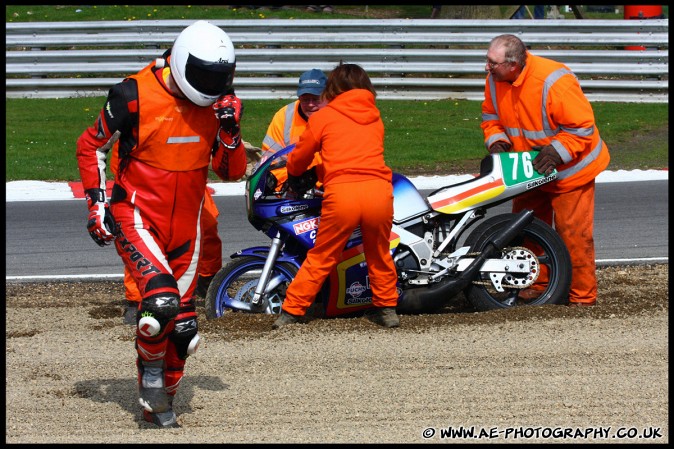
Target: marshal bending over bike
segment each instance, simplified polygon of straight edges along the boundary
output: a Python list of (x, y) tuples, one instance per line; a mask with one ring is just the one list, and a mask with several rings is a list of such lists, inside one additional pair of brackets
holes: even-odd
[[(571, 262), (566, 246), (554, 230), (527, 210), (514, 214), (503, 214), (487, 217), (488, 211), (495, 206), (556, 179), (556, 170), (547, 176), (537, 173), (531, 164), (538, 151), (490, 154), (482, 160), (479, 176), (471, 180), (440, 188), (424, 198), (408, 178), (393, 173), (394, 199), (394, 217), (390, 237), (390, 250), (397, 268), (399, 297), (397, 311), (404, 313), (430, 312), (445, 306), (462, 291), (477, 311), (482, 311), (528, 305), (567, 304), (571, 278)], [(243, 249), (232, 255), (232, 260), (216, 274), (207, 292), (206, 309), (208, 319), (220, 318), (230, 311), (276, 314), (280, 313), (286, 290), (315, 241), (323, 193), (315, 187), (316, 178), (312, 169), (303, 176), (306, 191), (294, 192), (285, 184), (279, 185), (273, 171), (284, 168), (286, 155), (295, 148), (293, 144), (263, 159), (247, 181), (245, 193), (248, 219), (253, 226), (271, 239), (271, 245)], [(314, 315), (328, 317), (349, 315), (372, 308), (372, 298), (360, 233), (356, 230), (345, 246), (341, 261), (325, 282), (315, 302)], [(546, 280), (541, 296), (531, 299), (521, 299), (518, 292), (532, 285), (540, 277)]]

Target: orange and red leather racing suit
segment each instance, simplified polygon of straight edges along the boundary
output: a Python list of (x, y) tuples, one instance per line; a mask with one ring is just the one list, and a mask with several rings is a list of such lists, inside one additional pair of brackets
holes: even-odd
[(217, 139), (219, 124), (211, 107), (199, 107), (185, 99), (174, 96), (165, 85), (170, 69), (153, 62), (138, 73), (113, 86), (93, 126), (87, 128), (77, 141), (77, 160), (84, 189), (105, 189), (105, 173), (111, 138), (118, 132), (118, 163), (114, 170), (114, 184), (110, 201), (110, 208), (119, 230), (115, 238), (116, 249), (139, 288), (142, 298), (139, 318), (147, 299), (161, 297), (178, 297), (178, 312), (162, 324), (160, 333), (150, 336), (138, 325), (135, 344), (139, 362), (164, 362), (164, 385), (168, 395), (174, 395), (182, 377), (189, 344), (197, 333), (197, 318), (193, 299), (203, 235), (201, 218), (203, 211), (209, 162), (220, 179), (239, 179), (246, 170), (246, 153), (242, 142), (233, 150), (224, 149)]
[[(208, 189), (206, 189), (203, 209), (201, 218), (202, 238), (201, 253), (197, 268), (197, 275), (203, 277), (210, 277), (215, 275), (222, 267), (222, 242), (218, 233), (218, 224), (217, 219), (219, 212), (215, 203)], [(129, 269), (125, 266), (123, 280), (125, 291), (125, 299), (131, 302), (140, 303), (142, 297), (135, 280), (131, 274)]]
[(308, 252), (305, 260), (286, 293), (282, 308), (292, 315), (303, 316), (332, 270), (341, 260), (343, 249), (352, 232), (359, 226), (362, 234), (363, 245), (373, 296), (373, 304), (377, 307), (395, 307), (397, 303), (397, 274), (390, 251), (390, 240), (393, 216), (392, 171), (384, 162), (384, 127), (372, 93), (364, 89), (352, 89), (337, 96), (326, 106), (313, 114), (295, 149), (288, 156), (287, 168), (290, 175), (299, 176), (313, 163), (315, 153), (321, 152), (323, 170), (317, 173), (324, 186), (324, 199), (315, 244)]
[[(222, 266), (222, 242), (218, 233), (218, 224), (217, 219), (219, 212), (208, 188), (205, 191), (205, 199), (201, 218), (202, 236), (201, 255), (198, 263), (197, 272), (198, 276), (207, 277), (213, 276), (219, 271)], [(125, 291), (125, 300), (134, 303), (140, 303), (142, 299), (140, 291), (129, 269), (125, 265), (123, 280)], [(118, 153), (119, 145), (117, 142), (110, 153), (110, 167), (113, 174), (114, 175), (118, 166)]]
[(583, 93), (577, 78), (566, 65), (528, 53), (525, 66), (517, 79), (511, 84), (507, 82), (496, 82), (488, 74), (485, 89), (485, 99), (482, 104), (482, 127), (487, 149), (498, 140), (511, 142), (513, 151), (529, 151), (535, 146), (553, 145), (563, 162), (557, 166), (557, 179), (513, 200), (513, 213), (525, 208), (533, 210), (536, 216), (555, 228), (564, 241), (571, 255), (572, 267), (572, 281), (569, 299), (572, 303), (596, 303), (597, 289), (594, 241), (593, 237), (595, 177), (608, 166), (610, 158), (608, 148), (599, 135), (591, 105)]

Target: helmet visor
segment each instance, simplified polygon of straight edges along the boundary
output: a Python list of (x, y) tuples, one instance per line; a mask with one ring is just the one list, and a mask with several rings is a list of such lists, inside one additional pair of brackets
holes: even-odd
[(185, 79), (192, 87), (203, 94), (211, 96), (218, 96), (223, 94), (230, 90), (232, 85), (235, 63), (215, 62), (204, 61), (191, 54), (188, 57), (185, 69)]

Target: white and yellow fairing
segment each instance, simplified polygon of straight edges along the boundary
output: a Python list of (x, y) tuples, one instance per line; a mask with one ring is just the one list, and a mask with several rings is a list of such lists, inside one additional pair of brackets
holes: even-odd
[(493, 203), (504, 201), (546, 183), (553, 181), (557, 176), (556, 170), (547, 176), (540, 174), (533, 169), (532, 161), (539, 151), (528, 151), (526, 152), (512, 152), (492, 154), (483, 160), (480, 175), (474, 179), (439, 189), (428, 196), (427, 200), (432, 209), (442, 214), (455, 214)]

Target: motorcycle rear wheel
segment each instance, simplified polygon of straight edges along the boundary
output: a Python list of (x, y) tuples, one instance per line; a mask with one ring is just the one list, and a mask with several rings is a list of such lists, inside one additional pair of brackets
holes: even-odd
[[(567, 304), (571, 280), (571, 261), (566, 245), (556, 231), (538, 218), (534, 219), (504, 250), (491, 257), (496, 258), (507, 252), (510, 247), (528, 247), (535, 253), (539, 264), (539, 269), (545, 270), (548, 275), (548, 281), (540, 295), (532, 299), (522, 299), (519, 295), (521, 288), (505, 288), (505, 292), (498, 292), (491, 284), (489, 273), (480, 272), (477, 280), (480, 284), (471, 283), (463, 292), (477, 311), (484, 311), (531, 305), (558, 304)], [(513, 218), (516, 214), (501, 214), (487, 219), (478, 226), (468, 237), (465, 244), (470, 246), (472, 252), (482, 251), (489, 242), (494, 239)]]
[[(220, 269), (211, 282), (205, 299), (206, 319), (215, 319), (220, 318), (229, 310), (236, 310), (226, 306), (227, 301), (235, 298), (250, 305), (250, 303), (262, 269), (265, 263), (265, 259), (256, 257), (244, 256), (233, 260)], [(282, 280), (273, 291), (268, 294), (269, 300), (261, 310), (245, 310), (252, 313), (280, 313), (280, 307), (285, 297), (287, 287), (297, 274), (298, 268), (290, 263), (281, 262), (276, 264), (273, 269), (272, 278), (280, 276)]]

